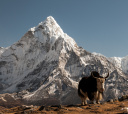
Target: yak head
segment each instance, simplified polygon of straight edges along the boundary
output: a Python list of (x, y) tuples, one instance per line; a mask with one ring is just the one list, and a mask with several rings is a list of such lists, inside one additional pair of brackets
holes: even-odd
[(104, 84), (105, 84), (105, 80), (109, 77), (109, 73), (108, 72), (107, 76), (104, 77), (99, 75), (99, 73), (95, 71), (91, 72), (91, 77), (92, 75), (94, 79), (95, 78), (97, 82), (97, 90), (101, 93), (103, 93), (105, 89)]

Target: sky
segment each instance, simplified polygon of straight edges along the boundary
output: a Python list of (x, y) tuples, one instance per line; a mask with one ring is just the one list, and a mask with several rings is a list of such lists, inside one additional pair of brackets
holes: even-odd
[(6, 47), (10, 46), (19, 40), (20, 40), (23, 35), (31, 28), (38, 25), (39, 23), (43, 21), (49, 16), (53, 16), (54, 18), (63, 30), (66, 33), (75, 40), (78, 45), (82, 47), (86, 50), (90, 52), (93, 52), (100, 53), (108, 57), (123, 57), (128, 55), (128, 4), (128, 0), (0, 0), (0, 47)]

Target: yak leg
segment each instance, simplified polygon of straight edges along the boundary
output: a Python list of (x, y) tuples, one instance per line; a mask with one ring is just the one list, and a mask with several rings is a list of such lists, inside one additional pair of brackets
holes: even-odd
[(84, 104), (87, 105), (87, 100), (88, 98), (87, 93), (85, 93), (84, 98)]
[(98, 104), (100, 104), (99, 100), (103, 99), (102, 98), (102, 93), (98, 92), (96, 102)]
[(86, 106), (87, 104), (87, 98), (85, 98), (84, 103)]
[(88, 95), (87, 97), (87, 92), (84, 92), (80, 89), (81, 94), (85, 97), (81, 97), (82, 103), (82, 105), (87, 105), (87, 99)]
[(95, 104), (96, 94), (96, 92), (90, 92), (88, 93), (89, 97), (89, 98), (91, 102), (91, 104)]
[(81, 101), (82, 101), (81, 105), (86, 105), (84, 103), (84, 99), (85, 98), (81, 97)]
[(98, 91), (94, 93), (94, 99), (95, 99), (97, 104), (99, 104), (99, 99), (98, 98), (99, 92)]
[(87, 105), (87, 97), (81, 97), (81, 101), (82, 101), (81, 105)]

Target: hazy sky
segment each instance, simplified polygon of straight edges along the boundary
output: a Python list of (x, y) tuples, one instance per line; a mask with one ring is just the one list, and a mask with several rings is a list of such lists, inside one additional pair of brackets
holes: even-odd
[(82, 47), (86, 50), (90, 52), (95, 52), (100, 53), (108, 57), (114, 57), (112, 56), (122, 57), (128, 55), (128, 4), (128, 0), (0, 0), (0, 47), (6, 47), (11, 45), (16, 42), (31, 28), (38, 25), (41, 21), (43, 21), (49, 16), (53, 16), (54, 18), (61, 27), (65, 33), (66, 33), (70, 36), (76, 41), (78, 45)]

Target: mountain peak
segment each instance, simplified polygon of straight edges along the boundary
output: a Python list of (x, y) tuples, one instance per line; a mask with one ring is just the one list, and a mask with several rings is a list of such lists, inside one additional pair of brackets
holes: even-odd
[(36, 36), (38, 30), (38, 34), (39, 32), (39, 31), (43, 33), (44, 35), (48, 35), (48, 33), (50, 37), (56, 37), (63, 36), (64, 33), (60, 26), (59, 26), (55, 20), (52, 16), (48, 16), (50, 17), (47, 17), (45, 21), (42, 21), (42, 22), (38, 24), (38, 26), (32, 28), (28, 31), (32, 31), (34, 35), (35, 34)]
[(47, 17), (45, 21), (43, 21), (37, 25), (37, 26), (30, 29), (29, 31), (31, 31), (35, 38), (36, 38), (41, 42), (46, 43), (47, 40), (50, 40), (50, 42), (54, 43), (59, 37), (64, 38), (64, 33), (60, 26), (59, 26), (55, 20), (52, 16), (48, 16), (50, 17)]
[(39, 39), (37, 40), (43, 43), (46, 43), (48, 41), (52, 44), (54, 44), (58, 38), (62, 38), (63, 39), (73, 47), (77, 46), (76, 45), (76, 42), (70, 37), (65, 33), (63, 31), (56, 21), (52, 16), (48, 16), (50, 17), (47, 17), (45, 21), (42, 21), (42, 22), (38, 24), (38, 26), (32, 28), (28, 31), (31, 31), (35, 38)]
[(50, 21), (56, 23), (55, 19), (51, 16), (48, 16), (46, 20), (46, 21)]

